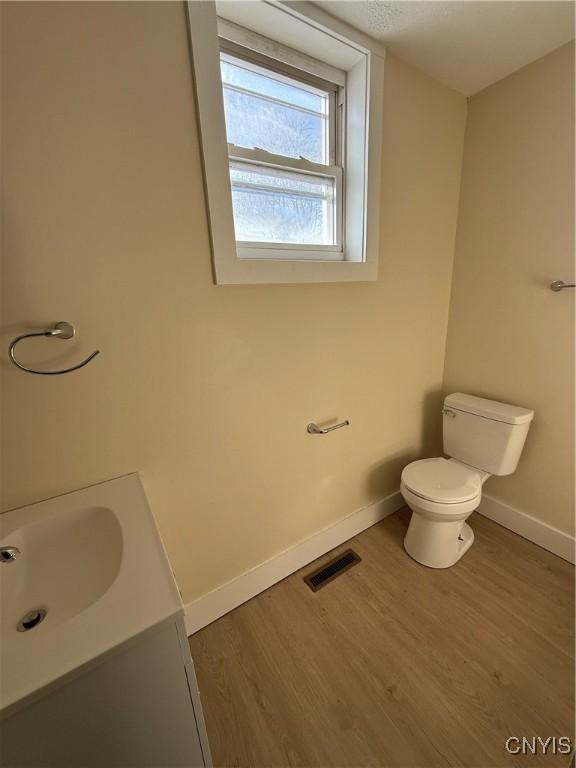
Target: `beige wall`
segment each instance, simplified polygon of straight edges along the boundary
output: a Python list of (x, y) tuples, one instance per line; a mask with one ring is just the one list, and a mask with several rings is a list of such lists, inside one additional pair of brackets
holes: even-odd
[[(139, 469), (185, 599), (190, 600), (353, 511), (397, 489), (402, 464), (422, 453), (438, 451), (437, 431), (465, 116), (464, 98), (389, 57), (387, 64), (381, 266), (377, 283), (294, 286), (217, 287), (213, 286), (183, 5), (175, 3), (4, 3), (4, 86), (5, 240), (3, 349), (14, 334), (62, 319), (76, 323), (79, 336), (74, 348), (54, 340), (30, 341), (21, 354), (49, 365), (68, 363), (98, 347), (103, 353), (88, 368), (65, 377), (37, 377), (16, 371), (2, 354), (4, 418), (3, 504), (6, 509)], [(349, 417), (353, 426), (324, 439), (306, 435), (307, 422)]]
[(461, 197), (445, 371), (445, 390), (468, 392), (534, 408), (536, 414), (517, 473), (510, 477), (489, 479), (484, 492), (571, 534), (574, 527), (574, 290), (555, 294), (546, 288), (552, 279), (574, 280), (574, 45), (568, 44), (473, 97), (469, 104)]

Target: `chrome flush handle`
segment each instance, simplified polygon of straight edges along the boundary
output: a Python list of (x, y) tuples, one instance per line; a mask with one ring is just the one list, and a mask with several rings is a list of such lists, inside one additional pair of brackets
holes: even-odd
[(452, 410), (447, 408), (443, 408), (442, 411), (443, 415), (447, 416), (451, 418), (455, 418), (456, 416), (456, 412)]
[(346, 420), (330, 427), (322, 428), (314, 423), (309, 423), (307, 426), (307, 432), (310, 434), (326, 434), (333, 431), (349, 425), (350, 425), (350, 420)]

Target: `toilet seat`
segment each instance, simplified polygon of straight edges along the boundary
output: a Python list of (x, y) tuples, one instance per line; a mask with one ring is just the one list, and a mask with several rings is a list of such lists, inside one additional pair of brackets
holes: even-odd
[(401, 478), (403, 484), (410, 492), (423, 499), (440, 504), (459, 504), (477, 499), (481, 494), (483, 473), (454, 461), (439, 457), (437, 458), (420, 460), (411, 463), (404, 468)]
[(417, 511), (420, 515), (429, 520), (434, 520), (440, 522), (454, 522), (464, 520), (474, 511), (478, 508), (481, 500), (481, 493), (464, 502), (448, 503), (444, 503), (428, 499), (418, 495), (412, 491), (402, 482), (400, 488), (402, 497), (406, 503), (413, 511)]

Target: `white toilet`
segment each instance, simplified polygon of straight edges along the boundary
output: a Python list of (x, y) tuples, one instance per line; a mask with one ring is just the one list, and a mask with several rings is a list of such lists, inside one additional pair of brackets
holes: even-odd
[(401, 494), (413, 513), (404, 542), (405, 549), (411, 557), (420, 563), (433, 568), (446, 568), (455, 564), (472, 545), (474, 538), (473, 529), (464, 521), (480, 504), (483, 483), (492, 475), (509, 475), (516, 469), (534, 413), (530, 410), (461, 393), (456, 393), (445, 397), (443, 412), (443, 451), (452, 458), (433, 458), (412, 462), (403, 469), (401, 480)]

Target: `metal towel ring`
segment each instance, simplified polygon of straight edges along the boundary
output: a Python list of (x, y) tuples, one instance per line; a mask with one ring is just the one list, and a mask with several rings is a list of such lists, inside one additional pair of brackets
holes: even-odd
[(566, 288), (576, 288), (576, 283), (567, 283), (560, 279), (553, 281), (550, 285), (550, 289), (555, 292), (558, 292)]
[(18, 343), (24, 339), (35, 337), (54, 337), (63, 340), (67, 340), (75, 336), (75, 327), (64, 321), (57, 322), (53, 329), (49, 329), (44, 331), (24, 334), (17, 337), (11, 342), (9, 349), (9, 355), (12, 362), (20, 369), (26, 372), (39, 375), (62, 375), (79, 369), (85, 366), (95, 357), (100, 353), (99, 349), (94, 352), (84, 360), (78, 364), (62, 370), (50, 371), (37, 370), (23, 365), (15, 358), (15, 349)]

